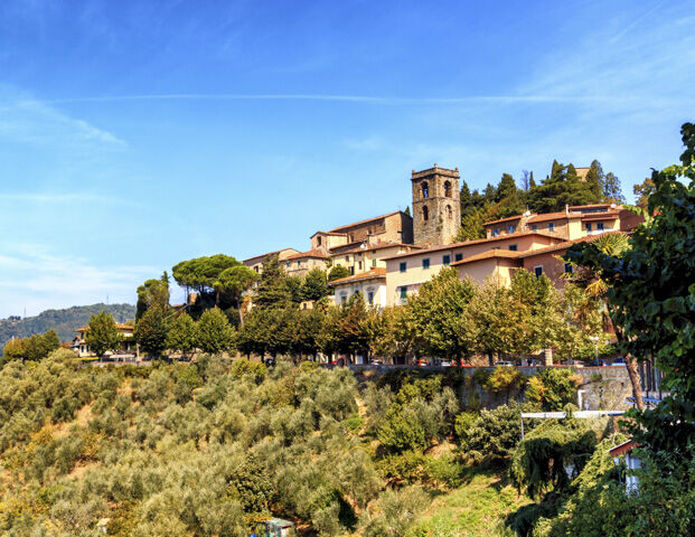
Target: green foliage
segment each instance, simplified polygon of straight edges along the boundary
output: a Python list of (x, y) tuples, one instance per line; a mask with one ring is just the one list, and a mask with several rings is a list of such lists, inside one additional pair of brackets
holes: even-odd
[(166, 347), (173, 351), (179, 351), (185, 355), (194, 349), (198, 340), (197, 326), (195, 322), (185, 311), (176, 316), (170, 326), (167, 336), (166, 343)]
[(72, 340), (75, 335), (75, 328), (87, 325), (91, 316), (103, 311), (109, 313), (119, 322), (124, 322), (135, 317), (135, 309), (132, 305), (124, 304), (96, 304), (85, 306), (74, 306), (70, 308), (58, 310), (47, 310), (36, 316), (19, 319), (12, 318), (0, 320), (0, 346), (4, 346), (12, 338), (25, 338), (37, 334), (42, 334), (49, 330), (55, 330), (60, 340), (66, 342)]
[(494, 393), (506, 393), (507, 404), (509, 401), (509, 395), (513, 390), (522, 388), (526, 381), (524, 376), (516, 367), (506, 367), (498, 366), (486, 380), (484, 386)]
[(231, 350), (234, 345), (235, 334), (234, 330), (230, 325), (224, 313), (217, 308), (213, 308), (204, 312), (197, 324), (197, 346), (204, 352), (212, 354)]
[(620, 346), (622, 351), (641, 360), (653, 357), (666, 378), (665, 386), (672, 394), (652, 410), (647, 410), (638, 417), (641, 426), (635, 432), (640, 440), (656, 451), (680, 451), (695, 438), (695, 411), (691, 402), (695, 399), (695, 287), (695, 218), (695, 125), (687, 123), (682, 126), (682, 137), (686, 148), (681, 157), (681, 163), (652, 174), (655, 189), (649, 198), (649, 212), (653, 217), (636, 229), (630, 240), (630, 248), (619, 255), (606, 254), (591, 244), (572, 247), (566, 255), (575, 262), (600, 273), (609, 286), (607, 292), (609, 311), (613, 323), (623, 335)]
[(330, 269), (327, 276), (327, 280), (328, 282), (349, 276), (350, 274), (349, 270), (343, 266), (339, 264), (337, 264)]
[(545, 368), (540, 370), (537, 374), (528, 379), (528, 387), (526, 391), (526, 396), (529, 401), (537, 407), (544, 411), (560, 411), (568, 404), (576, 402), (576, 391), (578, 384), (583, 380), (570, 369), (560, 368)]
[(288, 307), (292, 300), (292, 294), (287, 282), (287, 276), (279, 263), (277, 254), (268, 256), (263, 262), (261, 278), (254, 297), (254, 304), (258, 307), (263, 309), (284, 308)]
[(384, 452), (399, 453), (410, 450), (422, 450), (430, 446), (434, 441), (442, 439), (452, 433), (454, 417), (458, 410), (458, 402), (451, 388), (441, 388), (441, 377), (437, 376), (403, 384), (385, 415), (377, 431), (377, 436)]
[(151, 279), (144, 282), (144, 284), (138, 287), (137, 292), (138, 299), (137, 299), (135, 319), (139, 320), (150, 307), (155, 305), (166, 310), (169, 306), (169, 278), (166, 270), (162, 275), (160, 279)]
[(319, 268), (314, 268), (306, 274), (301, 291), (302, 300), (315, 301), (319, 300), (328, 295), (332, 292), (331, 291), (327, 284), (327, 276), (326, 271)]
[(459, 426), (460, 449), (465, 456), (477, 462), (486, 461), (495, 461), (507, 459), (511, 456), (521, 436), (520, 415), (522, 408), (515, 401), (507, 405), (503, 405), (491, 410), (481, 410), (480, 414), (471, 425), (468, 416)]
[(101, 357), (105, 352), (116, 350), (122, 339), (115, 322), (112, 316), (104, 311), (103, 311), (90, 318), (85, 338), (87, 344), (92, 352)]
[(149, 355), (158, 356), (167, 348), (167, 338), (169, 331), (168, 309), (156, 302), (148, 308), (137, 321), (134, 332), (134, 336), (143, 351)]
[(424, 491), (417, 487), (409, 487), (396, 491), (388, 490), (381, 494), (374, 506), (363, 517), (360, 521), (362, 532), (365, 537), (402, 537), (415, 520), (417, 516), (424, 508), (427, 502), (427, 497)]
[(411, 311), (414, 324), (419, 338), (420, 348), (429, 355), (450, 358), (459, 359), (470, 352), (473, 345), (469, 332), (462, 330), (463, 318), (467, 311), (467, 307), (475, 293), (474, 285), (468, 280), (461, 281), (458, 276), (458, 272), (453, 268), (441, 270), (438, 274), (421, 286), (418, 293), (406, 306)]
[(552, 167), (551, 174), (538, 185), (529, 191), (529, 205), (531, 210), (543, 213), (564, 210), (565, 205), (581, 205), (602, 202), (601, 189), (596, 176), (594, 183), (580, 180), (573, 165), (566, 166), (554, 161)]
[(549, 490), (561, 491), (568, 486), (572, 479), (576, 477), (593, 454), (597, 441), (594, 431), (589, 428), (585, 420), (579, 420), (569, 417), (562, 420), (546, 420), (525, 436), (516, 449), (512, 460), (511, 474), (520, 489), (525, 489), (531, 497), (537, 497)]
[(53, 330), (49, 330), (44, 334), (36, 334), (26, 338), (10, 340), (4, 347), (3, 352), (4, 361), (14, 360), (13, 359), (38, 361), (45, 358), (53, 351), (59, 347), (60, 343), (57, 333)]
[(264, 363), (249, 361), (251, 360), (238, 359), (233, 362), (231, 372), (234, 377), (241, 378), (247, 375), (257, 384), (261, 384), (265, 378), (267, 373), (266, 367)]

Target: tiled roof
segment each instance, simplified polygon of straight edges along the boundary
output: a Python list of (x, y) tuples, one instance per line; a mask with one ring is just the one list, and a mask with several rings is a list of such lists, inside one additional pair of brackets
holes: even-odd
[(571, 245), (582, 242), (592, 242), (600, 237), (616, 233), (622, 233), (618, 231), (613, 231), (593, 235), (589, 235), (568, 241), (564, 241), (555, 245), (550, 246), (543, 248), (521, 252), (519, 256), (521, 258), (531, 257), (537, 255), (548, 253), (553, 251), (557, 251), (569, 248)]
[(319, 250), (313, 250), (308, 251), (295, 254), (284, 259), (283, 261), (288, 261), (297, 259), (310, 258), (328, 259), (330, 257)]
[(529, 236), (539, 236), (558, 240), (558, 236), (536, 231), (530, 231), (526, 232), (520, 232), (488, 238), (472, 240), (433, 247), (396, 255), (384, 258), (386, 260), (390, 260), (417, 255), (446, 250), (454, 249), (467, 246), (486, 243), (493, 243), (499, 241), (519, 238)]
[(248, 258), (243, 260), (242, 263), (246, 264), (251, 261), (258, 259), (264, 259), (269, 256), (279, 254), (283, 252), (288, 250), (292, 250), (296, 252), (298, 252), (299, 251), (293, 248), (284, 248), (282, 249), (255, 256)]
[(516, 259), (521, 256), (522, 252), (502, 249), (493, 249), (468, 257), (456, 262), (452, 263), (451, 266), (455, 266), (487, 259), (494, 258)]
[(572, 211), (579, 211), (583, 209), (602, 208), (607, 208), (611, 207), (611, 203), (600, 203), (596, 204), (590, 204), (575, 206), (569, 206), (569, 210)]
[(528, 221), (529, 224), (540, 222), (572, 218), (580, 218), (582, 214), (576, 213), (568, 213), (564, 211), (560, 211), (556, 212), (542, 214), (539, 214), (531, 216)]
[(309, 238), (312, 238), (317, 235), (319, 234), (335, 236), (344, 236), (348, 234), (346, 233), (337, 232), (329, 231), (327, 232), (323, 231), (317, 231)]
[(401, 211), (394, 211), (394, 212), (371, 218), (360, 221), (346, 225), (341, 226), (330, 230), (331, 233), (335, 233), (344, 230), (357, 226), (370, 223), (370, 222), (385, 218), (401, 213)]
[(633, 440), (635, 439), (631, 439), (608, 450), (611, 457), (618, 457), (625, 454), (631, 452), (635, 448), (640, 446)]
[(357, 281), (375, 279), (386, 279), (386, 268), (374, 268), (369, 271), (362, 273), (346, 277), (333, 280), (327, 283), (331, 286), (347, 283), (352, 283)]
[(582, 220), (585, 221), (615, 220), (619, 217), (619, 213), (616, 209), (615, 210), (597, 213), (586, 213), (581, 216)]
[(359, 247), (349, 250), (340, 253), (361, 253), (376, 250), (397, 247), (406, 247), (414, 249), (419, 249), (423, 248), (412, 244), (398, 243), (382, 242), (377, 244), (367, 245), (364, 247)]
[(513, 216), (500, 219), (487, 222), (483, 223), (483, 226), (487, 226), (506, 222), (509, 222), (521, 219), (524, 215), (515, 215), (517, 216)]

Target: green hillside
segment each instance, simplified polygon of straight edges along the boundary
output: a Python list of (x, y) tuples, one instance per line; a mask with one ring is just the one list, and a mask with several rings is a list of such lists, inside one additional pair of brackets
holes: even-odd
[(128, 304), (108, 304), (99, 303), (85, 306), (75, 306), (65, 309), (58, 310), (54, 309), (44, 311), (37, 316), (29, 317), (19, 320), (6, 319), (0, 320), (0, 348), (13, 337), (21, 338), (45, 332), (51, 329), (55, 330), (62, 341), (70, 341), (75, 335), (75, 329), (87, 323), (91, 316), (103, 310), (112, 314), (116, 322), (124, 322), (135, 317), (135, 307)]

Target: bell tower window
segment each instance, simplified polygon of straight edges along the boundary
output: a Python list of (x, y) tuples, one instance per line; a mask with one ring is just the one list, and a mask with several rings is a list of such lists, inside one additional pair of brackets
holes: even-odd
[(427, 206), (424, 206), (422, 210), (423, 220), (424, 221), (428, 221), (429, 217), (429, 211)]
[(452, 219), (453, 213), (452, 209), (450, 205), (447, 205), (446, 207), (447, 217), (450, 221)]
[(444, 184), (444, 196), (447, 197), (451, 197), (451, 185), (450, 181), (446, 180)]
[(423, 182), (421, 186), (422, 192), (422, 198), (425, 199), (429, 198), (429, 186), (427, 182)]

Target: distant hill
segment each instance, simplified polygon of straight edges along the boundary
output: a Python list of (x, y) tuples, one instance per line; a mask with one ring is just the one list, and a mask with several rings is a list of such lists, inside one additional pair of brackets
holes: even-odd
[(61, 341), (70, 341), (75, 335), (75, 329), (86, 324), (91, 316), (103, 310), (112, 314), (116, 322), (124, 322), (135, 318), (135, 306), (127, 304), (106, 304), (100, 303), (86, 306), (74, 306), (70, 308), (57, 310), (46, 310), (37, 316), (20, 319), (13, 317), (0, 320), (0, 352), (5, 343), (13, 337), (26, 337), (52, 329), (56, 330)]

